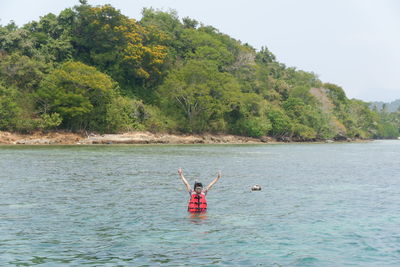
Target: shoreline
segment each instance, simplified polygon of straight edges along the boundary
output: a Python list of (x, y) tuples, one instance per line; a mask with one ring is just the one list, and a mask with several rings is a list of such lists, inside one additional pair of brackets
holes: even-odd
[(266, 136), (258, 138), (240, 136), (225, 134), (200, 134), (184, 135), (160, 133), (153, 133), (144, 131), (128, 132), (120, 134), (97, 134), (93, 133), (87, 134), (82, 134), (58, 131), (44, 133), (42, 132), (37, 132), (30, 134), (23, 134), (0, 131), (0, 145), (85, 145), (108, 144), (196, 144), (272, 144), (295, 143), (332, 143), (355, 142), (364, 142), (372, 140), (354, 139), (335, 140), (301, 141), (280, 141), (274, 138)]

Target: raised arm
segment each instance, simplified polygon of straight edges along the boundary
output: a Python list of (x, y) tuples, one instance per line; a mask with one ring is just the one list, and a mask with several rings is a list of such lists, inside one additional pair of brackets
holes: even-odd
[(188, 182), (183, 175), (183, 172), (181, 168), (179, 168), (178, 171), (178, 173), (180, 177), (185, 185), (188, 192), (191, 190), (190, 186)]
[(215, 183), (221, 178), (221, 171), (218, 171), (217, 176), (206, 188), (205, 191), (206, 191), (210, 190)]

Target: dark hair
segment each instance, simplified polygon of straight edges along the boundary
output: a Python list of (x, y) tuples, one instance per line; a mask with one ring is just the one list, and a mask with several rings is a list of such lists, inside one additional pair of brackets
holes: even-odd
[(203, 187), (202, 183), (198, 182), (195, 182), (194, 186), (194, 190), (196, 187)]

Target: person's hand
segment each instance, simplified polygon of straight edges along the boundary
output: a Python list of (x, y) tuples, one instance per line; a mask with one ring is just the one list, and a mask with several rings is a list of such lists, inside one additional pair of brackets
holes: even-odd
[(181, 175), (183, 174), (183, 172), (181, 168), (178, 169), (178, 174)]
[(217, 173), (217, 177), (220, 178), (221, 177), (221, 173), (220, 169)]

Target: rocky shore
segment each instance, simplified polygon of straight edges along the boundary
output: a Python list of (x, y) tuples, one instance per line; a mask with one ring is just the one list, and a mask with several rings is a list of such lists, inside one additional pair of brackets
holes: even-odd
[(269, 137), (259, 138), (255, 138), (230, 135), (210, 135), (212, 134), (194, 135), (156, 134), (149, 132), (131, 132), (120, 134), (103, 134), (105, 135), (91, 133), (89, 134), (81, 134), (65, 132), (58, 132), (22, 134), (0, 131), (0, 144), (33, 145), (44, 145), (51, 144), (70, 145), (74, 144), (78, 145), (99, 144), (206, 144), (229, 143), (233, 144), (252, 143), (271, 143), (277, 141)]
[[(78, 145), (101, 144), (246, 144), (277, 143), (288, 142), (284, 140), (279, 141), (270, 137), (255, 138), (231, 135), (214, 135), (210, 134), (194, 135), (181, 135), (160, 133), (142, 132), (131, 132), (119, 134), (97, 134), (91, 133), (81, 134), (66, 132), (58, 132), (60, 131), (46, 133), (38, 132), (30, 134), (22, 134), (0, 131), (0, 144), (9, 145), (15, 144), (16, 145)], [(332, 143), (334, 140), (325, 140), (320, 142)], [(340, 141), (350, 141), (352, 142), (357, 140), (348, 139)]]

